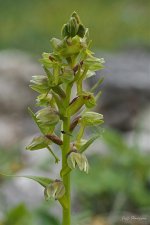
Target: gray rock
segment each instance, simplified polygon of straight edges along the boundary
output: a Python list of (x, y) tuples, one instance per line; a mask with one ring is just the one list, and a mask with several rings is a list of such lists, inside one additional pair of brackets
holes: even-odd
[(1, 104), (0, 113), (8, 113), (9, 115), (13, 113), (25, 113), (26, 110), (28, 105), (32, 104), (33, 100), (33, 92), (29, 89), (28, 85), (32, 75), (39, 74), (42, 72), (40, 67), (38, 63), (35, 63), (31, 57), (24, 53), (19, 51), (15, 51), (11, 50), (13, 51), (1, 51), (0, 54), (0, 106)]
[(27, 135), (31, 134), (36, 129), (28, 114), (27, 109), (28, 106), (33, 104), (35, 94), (28, 86), (32, 75), (36, 74), (40, 74), (42, 71), (39, 64), (34, 62), (32, 58), (28, 55), (20, 51), (8, 50), (10, 51), (1, 51), (0, 54), (0, 146), (8, 147), (17, 144)]
[(104, 114), (106, 125), (116, 128), (123, 131), (127, 131), (132, 130), (135, 126), (136, 116), (140, 113), (141, 109), (145, 108), (149, 104), (150, 94), (150, 54), (141, 52), (127, 52), (123, 53), (109, 54), (105, 53), (97, 54), (105, 58), (106, 62), (105, 66), (106, 68), (98, 73), (98, 75), (92, 78), (89, 83), (91, 87), (95, 81), (97, 81), (99, 77), (104, 76), (105, 78), (103, 85), (101, 86), (103, 94), (100, 100), (98, 110)]

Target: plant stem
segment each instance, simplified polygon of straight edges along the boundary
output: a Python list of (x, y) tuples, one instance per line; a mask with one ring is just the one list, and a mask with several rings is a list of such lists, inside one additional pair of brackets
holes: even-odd
[[(63, 216), (62, 225), (70, 225), (71, 206), (70, 191), (70, 173), (69, 173), (63, 176), (63, 182), (65, 186), (66, 193), (65, 194), (66, 198), (66, 202), (67, 208), (63, 207)], [(66, 168), (67, 164), (67, 155), (70, 150), (70, 136), (66, 134), (64, 134), (63, 137), (62, 158), (62, 169)], [(64, 117), (63, 124), (63, 130), (68, 133), (69, 133), (70, 123), (70, 117)], [(72, 84), (71, 84), (67, 86), (66, 91), (67, 95), (65, 105), (68, 106), (70, 101), (71, 92), (72, 86)]]
[[(71, 211), (70, 194), (70, 173), (69, 173), (65, 175), (64, 174), (63, 181), (63, 182), (65, 186), (66, 194), (65, 192), (66, 198), (66, 202), (67, 208), (63, 208), (63, 220), (62, 225), (70, 225), (70, 217)], [(62, 169), (64, 169), (66, 167), (67, 163), (67, 156), (66, 156), (67, 154), (70, 150), (70, 136), (66, 135), (63, 135), (63, 140), (62, 157)], [(68, 132), (69, 131), (70, 123), (70, 118), (65, 118), (63, 124), (63, 129)]]

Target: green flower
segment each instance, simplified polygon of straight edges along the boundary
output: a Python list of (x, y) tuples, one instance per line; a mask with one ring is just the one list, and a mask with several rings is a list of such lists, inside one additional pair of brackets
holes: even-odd
[(39, 123), (43, 124), (44, 126), (44, 124), (48, 126), (48, 125), (51, 126), (56, 125), (58, 123), (60, 118), (59, 117), (58, 112), (53, 108), (47, 107), (45, 108), (40, 110), (36, 113), (36, 117)]
[(88, 161), (85, 155), (83, 154), (78, 153), (78, 152), (73, 151), (71, 152), (70, 153), (67, 158), (67, 163), (69, 167), (69, 168), (74, 169), (77, 165), (80, 170), (85, 172), (88, 173), (89, 166)]
[(47, 76), (41, 75), (35, 75), (37, 76), (32, 76), (31, 85), (29, 85), (32, 89), (42, 94), (43, 93), (47, 93), (47, 92), (49, 89), (48, 79)]
[(35, 104), (38, 106), (47, 106), (51, 103), (52, 99), (52, 95), (50, 94), (42, 94), (38, 96), (36, 100), (37, 103)]
[(82, 116), (80, 120), (80, 123), (86, 126), (90, 126), (99, 125), (103, 123), (104, 122), (103, 119), (103, 115), (95, 112), (85, 112)]
[(50, 144), (51, 141), (47, 138), (44, 136), (37, 136), (39, 137), (34, 137), (32, 141), (26, 148), (28, 150), (32, 150), (30, 151), (34, 150), (38, 150), (46, 147)]
[(65, 187), (62, 181), (58, 180), (53, 181), (50, 185), (49, 185), (45, 188), (44, 193), (45, 198), (46, 200), (50, 200), (52, 198), (56, 199), (55, 200), (59, 199), (63, 197), (65, 193)]

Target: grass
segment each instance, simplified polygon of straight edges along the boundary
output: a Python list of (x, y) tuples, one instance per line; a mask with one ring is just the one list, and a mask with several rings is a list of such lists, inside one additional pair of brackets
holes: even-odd
[(61, 36), (57, 31), (61, 29), (62, 22), (66, 22), (72, 11), (76, 10), (80, 15), (83, 22), (85, 24), (90, 28), (90, 35), (93, 42), (93, 47), (104, 50), (117, 50), (128, 45), (137, 45), (149, 47), (150, 45), (150, 35), (149, 26), (150, 16), (149, 12), (150, 4), (150, 0), (91, 0), (77, 0), (73, 1), (67, 0), (24, 0), (23, 1), (17, 0), (6, 0), (4, 1), (0, 0), (0, 49), (11, 48), (16, 48), (35, 53), (40, 55), (43, 50), (48, 51), (50, 47), (49, 40), (52, 36)]

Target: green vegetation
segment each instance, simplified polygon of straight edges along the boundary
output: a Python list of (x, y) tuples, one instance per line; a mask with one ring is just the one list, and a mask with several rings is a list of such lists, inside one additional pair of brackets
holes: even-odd
[[(23, 158), (22, 154), (19, 150), (19, 147), (15, 148), (17, 147), (12, 147), (11, 151), (8, 147), (8, 149), (0, 146), (0, 170), (1, 172), (14, 173), (24, 168), (26, 163), (24, 159)], [(4, 177), (0, 175), (0, 181), (4, 179)]]
[(150, 31), (149, 27), (150, 15), (149, 11), (150, 7), (150, 0), (92, 0), (94, 1), (88, 0), (84, 1), (78, 0), (74, 1), (66, 0), (47, 0), (43, 1), (39, 0), (26, 0), (22, 1), (18, 0), (6, 0), (4, 1), (0, 0), (0, 49), (11, 48), (16, 48), (28, 51), (35, 54), (40, 54), (43, 50), (47, 50), (49, 47), (49, 42), (47, 38), (51, 39), (53, 35), (60, 37), (59, 31), (63, 20), (64, 22), (70, 14), (70, 12), (76, 10), (81, 16), (83, 21), (90, 29), (93, 42), (93, 47), (100, 49), (113, 50), (118, 49), (121, 47), (128, 45), (150, 46)]
[(79, 210), (90, 210), (93, 214), (104, 215), (108, 218), (113, 218), (117, 217), (113, 224), (111, 220), (111, 225), (116, 224), (116, 220), (118, 219), (127, 212), (131, 214), (142, 215), (149, 215), (150, 205), (150, 197), (149, 193), (150, 183), (150, 169), (149, 164), (150, 160), (150, 156), (148, 153), (144, 153), (139, 150), (135, 143), (134, 145), (130, 146), (125, 142), (122, 136), (118, 132), (111, 130), (105, 130), (103, 137), (103, 140), (108, 147), (109, 152), (99, 155), (96, 154), (89, 157), (91, 168), (88, 176), (83, 175), (82, 178), (79, 172), (73, 174), (73, 181), (75, 186), (78, 191), (78, 197), (77, 201), (80, 206), (84, 206), (85, 207)]
[[(74, 193), (75, 196), (73, 205), (78, 209), (72, 219), (72, 225), (80, 224), (82, 225), (87, 224), (92, 215), (99, 215), (111, 220), (111, 225), (121, 225), (120, 218), (127, 212), (131, 215), (143, 215), (147, 218), (150, 208), (150, 199), (149, 192), (150, 182), (149, 184), (150, 170), (149, 166), (150, 156), (146, 153), (142, 153), (137, 147), (135, 142), (131, 147), (125, 142), (122, 136), (118, 132), (111, 130), (105, 130), (103, 137), (103, 140), (108, 147), (109, 152), (102, 154), (96, 154), (88, 157), (90, 164), (90, 170), (88, 176), (84, 174), (81, 175), (80, 171), (73, 172), (72, 180), (75, 192)], [(4, 214), (5, 218), (0, 221), (0, 224), (5, 225), (16, 225), (24, 225), (28, 219), (28, 225), (48, 224), (59, 225), (60, 223), (55, 216), (51, 214), (52, 202), (40, 202), (36, 209), (29, 210), (23, 205), (21, 204)], [(43, 171), (49, 171), (49, 165)], [(47, 164), (46, 160), (44, 164)]]
[(42, 225), (40, 224), (49, 225), (57, 225), (59, 224), (57, 219), (49, 213), (48, 209), (49, 208), (45, 206), (47, 205), (43, 205), (38, 208), (31, 211), (23, 204), (20, 204), (18, 205), (7, 212), (5, 217), (2, 222), (1, 220), (0, 223), (0, 224), (5, 225)]

